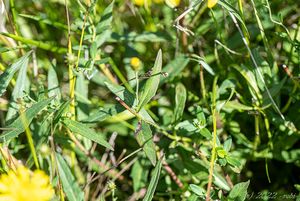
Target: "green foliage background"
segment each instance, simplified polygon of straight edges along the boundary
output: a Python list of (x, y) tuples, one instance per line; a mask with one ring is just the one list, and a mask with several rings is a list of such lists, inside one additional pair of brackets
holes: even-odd
[[(183, 0), (177, 8), (171, 8), (163, 2), (144, 6), (136, 6), (131, 0), (116, 0), (112, 2), (103, 0), (75, 0), (71, 1), (57, 0), (4, 0), (6, 11), (0, 16), (2, 20), (0, 38), (0, 92), (1, 150), (8, 148), (11, 155), (31, 169), (39, 168), (50, 174), (51, 184), (56, 188), (56, 197), (52, 200), (96, 200), (203, 200), (210, 196), (214, 200), (295, 200), (300, 190), (299, 164), (300, 148), (299, 82), (300, 52), (300, 1), (260, 0), (220, 0), (214, 8), (208, 9), (204, 0)], [(1, 172), (5, 173), (10, 167), (8, 158), (1, 152)], [(140, 63), (138, 72), (134, 68), (133, 57), (139, 58)]]

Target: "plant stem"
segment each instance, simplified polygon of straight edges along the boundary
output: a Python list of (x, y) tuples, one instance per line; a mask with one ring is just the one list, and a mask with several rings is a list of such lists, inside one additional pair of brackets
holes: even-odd
[(212, 113), (213, 127), (213, 131), (212, 148), (211, 157), (209, 173), (207, 189), (206, 197), (206, 201), (209, 201), (210, 199), (210, 192), (212, 184), (213, 178), (214, 165), (216, 157), (216, 149), (217, 131), (217, 119), (216, 114), (217, 116), (216, 103), (217, 87), (217, 83), (218, 77), (215, 77), (213, 85), (212, 100)]

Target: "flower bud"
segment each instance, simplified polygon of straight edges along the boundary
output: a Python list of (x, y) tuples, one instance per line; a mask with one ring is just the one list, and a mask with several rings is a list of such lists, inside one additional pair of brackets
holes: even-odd
[(138, 71), (140, 69), (141, 65), (141, 60), (137, 57), (132, 57), (130, 61), (130, 64), (132, 68), (134, 71)]

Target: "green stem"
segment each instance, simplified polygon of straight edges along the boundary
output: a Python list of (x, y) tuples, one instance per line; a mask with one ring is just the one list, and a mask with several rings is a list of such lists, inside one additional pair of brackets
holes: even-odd
[(67, 52), (67, 49), (62, 47), (59, 47), (49, 43), (45, 43), (43, 42), (30, 39), (26, 38), (16, 35), (8, 33), (5, 33), (1, 32), (0, 35), (1, 35), (14, 39), (14, 40), (22, 42), (22, 43), (32, 45), (37, 47), (38, 48), (57, 53), (62, 54)]
[[(38, 161), (37, 155), (34, 144), (31, 132), (29, 128), (29, 126), (25, 129), (25, 132), (27, 139), (30, 150), (34, 160), (35, 165), (37, 169), (41, 169), (40, 168)], [(22, 109), (19, 111), (21, 112), (20, 115), (22, 122), (23, 125), (29, 125), (27, 122), (26, 116), (21, 114), (23, 113)]]
[(139, 103), (139, 81), (138, 78), (139, 80), (138, 75), (138, 71), (135, 71), (136, 86), (136, 105), (140, 104)]
[(217, 87), (217, 83), (218, 77), (215, 77), (213, 84), (212, 101), (212, 106), (211, 111), (212, 109), (213, 130), (212, 149), (211, 155), (211, 159), (210, 164), (208, 181), (206, 197), (206, 201), (209, 201), (210, 199), (210, 192), (212, 184), (213, 179), (214, 163), (215, 165), (216, 155), (216, 150), (217, 132), (217, 119), (216, 115), (217, 115), (216, 105)]

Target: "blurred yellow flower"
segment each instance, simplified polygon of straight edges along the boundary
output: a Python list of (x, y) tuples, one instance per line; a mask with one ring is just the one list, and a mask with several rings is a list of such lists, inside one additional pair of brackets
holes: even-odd
[(12, 170), (9, 171), (8, 174), (2, 174), (0, 178), (0, 200), (3, 201), (48, 201), (54, 196), (54, 191), (49, 182), (49, 178), (43, 171), (37, 170), (32, 173), (30, 170), (23, 166), (17, 168), (16, 173)]
[(133, 70), (138, 71), (141, 66), (141, 62), (139, 58), (137, 57), (132, 57), (130, 61), (130, 64)]
[(142, 6), (146, 5), (147, 6), (151, 5), (151, 0), (133, 0), (133, 3), (138, 6)]
[(165, 0), (166, 3), (169, 7), (174, 8), (178, 6), (179, 6), (179, 5), (181, 1), (182, 0)]
[(213, 7), (217, 4), (218, 0), (208, 0), (208, 3), (207, 4), (208, 8), (212, 8)]

